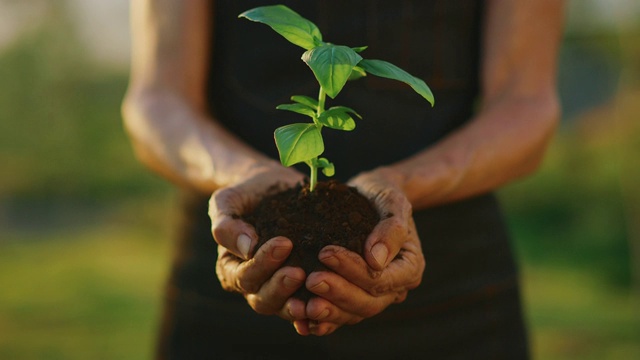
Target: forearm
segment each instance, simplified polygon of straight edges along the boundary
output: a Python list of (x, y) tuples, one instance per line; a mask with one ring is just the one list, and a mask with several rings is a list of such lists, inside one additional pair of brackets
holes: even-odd
[(537, 168), (549, 140), (555, 128), (559, 111), (558, 101), (554, 95), (550, 94), (539, 98), (505, 100), (489, 105), (465, 126), (433, 146), (405, 160), (380, 170), (392, 179), (406, 194), (414, 209), (418, 209), (453, 201), (489, 191), (520, 177), (530, 174)]
[(276, 166), (276, 162), (269, 159), (235, 137), (208, 115), (206, 100), (207, 75), (210, 64), (212, 36), (212, 3), (205, 0), (182, 1), (176, 0), (137, 0), (131, 3), (132, 29), (132, 63), (130, 84), (122, 109), (125, 125), (139, 159), (150, 168), (177, 183), (209, 193), (221, 187), (233, 184), (239, 177), (251, 175), (265, 167)]
[(190, 104), (178, 94), (173, 93), (169, 90), (155, 89), (151, 90), (130, 91), (123, 105), (123, 114), (126, 128), (132, 140), (135, 151), (140, 161), (153, 170), (176, 183), (209, 193), (219, 188), (236, 182), (239, 177), (248, 175), (279, 164), (239, 140), (200, 109)]
[(562, 32), (563, 2), (559, 0), (492, 0), (487, 2), (485, 17), (481, 73), (483, 109), (463, 127), (433, 146), (401, 162), (379, 170), (405, 192), (414, 208), (423, 208), (464, 198), (492, 190), (508, 182), (531, 173), (537, 168), (559, 117), (559, 103), (556, 92), (556, 78), (557, 54)]

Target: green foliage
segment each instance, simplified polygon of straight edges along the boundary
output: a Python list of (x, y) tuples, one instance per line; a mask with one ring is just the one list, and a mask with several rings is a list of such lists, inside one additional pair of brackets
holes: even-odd
[(411, 75), (402, 69), (388, 62), (381, 60), (363, 60), (358, 64), (364, 71), (377, 76), (397, 80), (405, 83), (412, 87), (414, 90), (433, 105), (434, 105), (434, 97), (431, 91), (424, 81)]
[(335, 98), (345, 85), (349, 78), (354, 67), (362, 60), (361, 56), (349, 47), (330, 44), (324, 44), (307, 51), (302, 55), (302, 59), (312, 70), (319, 84), (325, 91), (329, 97)]
[(355, 129), (355, 122), (350, 114), (354, 115), (361, 119), (361, 116), (352, 109), (342, 106), (338, 106), (325, 110), (318, 118), (318, 122), (327, 127), (338, 130), (349, 131)]
[(295, 123), (278, 128), (275, 132), (275, 140), (278, 147), (281, 163), (286, 166), (290, 166), (298, 163), (307, 161), (320, 155), (324, 150), (323, 140), (319, 129), (312, 123)]
[(308, 50), (314, 48), (322, 43), (322, 35), (316, 25), (310, 21), (302, 17), (287, 7), (282, 5), (274, 5), (255, 8), (238, 15), (249, 20), (263, 23), (268, 25), (275, 31), (292, 43)]
[(311, 169), (309, 189), (313, 190), (317, 181), (317, 169), (321, 168), (325, 176), (332, 176), (335, 171), (334, 166), (326, 158), (318, 159), (324, 148), (321, 131), (323, 127), (346, 131), (354, 130), (356, 125), (353, 117), (362, 118), (355, 110), (344, 106), (335, 106), (325, 110), (326, 95), (334, 99), (341, 91), (349, 80), (355, 80), (370, 74), (406, 83), (433, 105), (434, 99), (432, 92), (424, 81), (415, 77), (391, 63), (380, 60), (366, 60), (359, 54), (368, 48), (364, 46), (354, 48), (323, 42), (321, 33), (317, 26), (282, 4), (255, 8), (242, 13), (239, 17), (267, 25), (292, 43), (306, 49), (301, 58), (309, 66), (320, 86), (320, 91), (317, 100), (304, 96), (296, 95), (291, 98), (294, 104), (278, 105), (277, 109), (290, 111), (311, 117), (314, 122), (309, 124), (294, 124), (281, 127), (275, 131), (275, 142), (280, 154), (282, 165), (289, 166), (305, 162)]

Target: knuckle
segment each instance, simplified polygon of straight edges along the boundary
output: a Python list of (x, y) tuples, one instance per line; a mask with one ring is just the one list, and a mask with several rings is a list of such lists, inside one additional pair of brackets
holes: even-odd
[(381, 296), (390, 292), (390, 287), (386, 284), (381, 284), (376, 286), (371, 289), (370, 294), (376, 297), (377, 297)]
[(412, 218), (413, 208), (411, 204), (406, 197), (402, 199), (401, 206), (401, 212), (405, 218)]
[(250, 294), (254, 294), (258, 292), (260, 287), (253, 282), (243, 278), (240, 276), (236, 278), (236, 285), (239, 290), (244, 293)]
[(370, 270), (368, 271), (369, 277), (367, 282), (365, 285), (367, 292), (371, 295), (376, 297), (380, 296), (389, 292), (392, 287), (386, 280), (382, 278), (383, 271), (378, 271)]
[(228, 277), (226, 276), (224, 271), (220, 268), (218, 268), (217, 271), (217, 276), (221, 285), (221, 286), (225, 291), (230, 292), (237, 292), (237, 289), (233, 286), (233, 282), (229, 281)]
[(219, 190), (216, 190), (209, 199), (208, 204), (208, 213), (211, 218), (215, 217), (218, 208), (217, 205), (217, 198)]
[(237, 292), (237, 289), (230, 285), (230, 282), (226, 281), (221, 281), (222, 287), (225, 291), (230, 292)]
[(399, 304), (397, 303), (401, 303), (405, 301), (408, 295), (408, 292), (406, 291), (404, 291), (397, 294), (395, 300), (394, 298), (394, 303)]
[(402, 236), (406, 234), (408, 231), (404, 221), (398, 216), (394, 216), (388, 219), (387, 218), (388, 223), (387, 225), (390, 233), (396, 235)]
[(209, 215), (212, 219), (222, 215), (226, 215), (233, 216), (239, 214), (236, 214), (239, 205), (243, 204), (243, 193), (237, 189), (229, 187), (217, 190), (213, 193), (209, 200), (208, 209)]
[(377, 280), (381, 278), (382, 274), (382, 270), (375, 270), (371, 268), (367, 268), (368, 279), (369, 281), (369, 286), (373, 286), (376, 284)]
[(218, 215), (223, 207), (222, 203), (223, 205), (228, 197), (227, 193), (227, 189), (220, 189), (215, 191), (209, 199), (208, 208), (209, 215), (213, 218)]
[(236, 291), (233, 287), (227, 276), (227, 272), (225, 267), (226, 259), (220, 254), (218, 260), (216, 264), (216, 274), (219, 281), (223, 290), (230, 292), (234, 292)]
[(219, 222), (215, 222), (212, 226), (211, 231), (215, 241), (218, 243), (220, 243), (220, 238), (221, 240), (224, 236), (224, 232)]
[(211, 232), (214, 239), (218, 244), (223, 243), (225, 238), (229, 237), (230, 231), (230, 224), (231, 218), (224, 216), (219, 216), (211, 219)]
[(262, 300), (260, 297), (256, 296), (247, 296), (247, 301), (252, 309), (257, 313), (261, 315), (271, 315), (275, 313), (274, 309)]

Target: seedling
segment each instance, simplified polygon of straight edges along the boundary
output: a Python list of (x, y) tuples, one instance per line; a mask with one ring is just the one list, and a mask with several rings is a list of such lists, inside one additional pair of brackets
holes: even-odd
[(277, 109), (290, 111), (310, 117), (314, 121), (310, 123), (294, 123), (276, 129), (274, 135), (281, 163), (285, 166), (291, 166), (300, 163), (306, 163), (310, 169), (310, 190), (313, 191), (317, 183), (318, 169), (321, 169), (324, 175), (329, 177), (334, 175), (335, 171), (334, 165), (328, 159), (319, 156), (324, 152), (324, 144), (321, 132), (323, 127), (350, 132), (356, 126), (354, 118), (362, 119), (355, 110), (345, 106), (334, 106), (326, 109), (326, 95), (334, 100), (349, 80), (355, 80), (368, 74), (404, 82), (434, 106), (434, 98), (432, 92), (423, 80), (415, 77), (398, 67), (386, 61), (365, 59), (360, 55), (367, 47), (351, 47), (324, 42), (321, 32), (315, 24), (284, 5), (273, 5), (251, 9), (239, 15), (239, 17), (268, 25), (290, 42), (305, 49), (302, 59), (311, 69), (320, 87), (317, 100), (307, 96), (297, 95), (291, 97), (293, 103), (276, 106)]

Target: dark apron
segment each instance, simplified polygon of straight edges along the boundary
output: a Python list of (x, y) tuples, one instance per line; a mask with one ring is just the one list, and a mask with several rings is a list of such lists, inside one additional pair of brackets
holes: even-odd
[[(391, 306), (382, 313), (357, 325), (342, 327), (332, 335), (324, 337), (303, 337), (296, 334), (291, 324), (274, 316), (264, 316), (254, 313), (241, 295), (223, 291), (215, 275), (216, 245), (210, 233), (210, 221), (207, 215), (207, 197), (185, 192), (182, 197), (182, 218), (176, 255), (169, 283), (158, 352), (158, 358), (183, 359), (338, 359), (347, 358), (386, 359), (528, 359), (527, 343), (520, 305), (517, 271), (499, 207), (493, 195), (488, 194), (447, 205), (416, 212), (414, 216), (426, 260), (426, 268), (422, 285), (411, 292), (404, 303)], [(478, 71), (482, 7), (479, 1), (424, 0), (362, 1), (280, 1), (319, 25), (326, 41), (352, 46), (370, 45), (362, 55), (366, 58), (387, 60), (426, 80), (437, 98), (434, 109), (405, 85), (372, 77), (349, 83), (335, 101), (327, 105), (348, 105), (364, 116), (353, 132), (325, 131), (326, 157), (336, 164), (336, 178), (343, 181), (362, 171), (402, 159), (434, 143), (469, 120), (478, 94)], [(264, 25), (236, 19), (239, 13), (267, 1), (215, 1), (215, 45), (208, 91), (212, 114), (231, 131), (262, 152), (278, 158), (271, 133), (279, 126), (301, 120), (293, 114), (275, 110), (276, 105), (287, 102), (291, 95), (317, 96), (318, 87), (311, 72), (300, 59), (303, 50), (291, 44)]]

